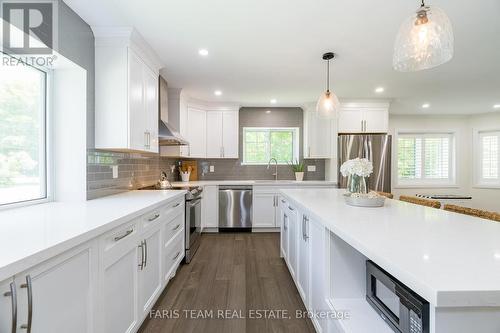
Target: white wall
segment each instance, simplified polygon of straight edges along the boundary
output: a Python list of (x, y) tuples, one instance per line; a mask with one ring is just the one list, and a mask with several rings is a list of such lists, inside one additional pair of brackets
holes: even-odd
[(492, 129), (495, 123), (500, 130), (500, 113), (487, 114), (470, 116), (432, 116), (424, 115), (420, 116), (416, 115), (407, 116), (401, 115), (391, 115), (389, 121), (389, 130), (395, 141), (395, 135), (397, 131), (403, 131), (407, 130), (416, 131), (420, 131), (455, 132), (456, 138), (456, 157), (457, 161), (456, 180), (457, 178), (456, 186), (443, 188), (406, 188), (398, 187), (396, 181), (397, 173), (396, 164), (396, 142), (393, 143), (393, 154), (392, 158), (393, 162), (393, 192), (397, 198), (400, 195), (414, 195), (418, 193), (449, 194), (454, 194), (471, 195), (473, 199), (470, 204), (471, 207), (491, 210), (496, 211), (500, 211), (500, 189), (487, 189), (475, 188), (473, 182), (473, 130), (484, 129)]

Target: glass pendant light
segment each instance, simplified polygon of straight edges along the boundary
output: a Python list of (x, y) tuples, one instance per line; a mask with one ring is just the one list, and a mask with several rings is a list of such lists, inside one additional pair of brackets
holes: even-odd
[(410, 72), (423, 70), (433, 68), (445, 63), (452, 59), (454, 51), (454, 37), (451, 23), (445, 12), (439, 8), (434, 6), (430, 7), (425, 5), (424, 0), (422, 0), (420, 9), (402, 24), (395, 42), (393, 58), (393, 66), (395, 70), (405, 72)]
[(323, 55), (323, 60), (327, 60), (327, 90), (320, 97), (317, 104), (316, 109), (318, 116), (322, 118), (335, 118), (337, 115), (337, 111), (340, 105), (339, 101), (337, 97), (334, 93), (329, 90), (330, 79), (329, 74), (330, 76), (330, 60), (334, 58), (334, 53), (328, 52)]

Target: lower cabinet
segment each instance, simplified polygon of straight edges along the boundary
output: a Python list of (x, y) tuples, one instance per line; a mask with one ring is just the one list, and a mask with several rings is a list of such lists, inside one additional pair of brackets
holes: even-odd
[(298, 272), (296, 281), (298, 290), (306, 307), (308, 309), (309, 299), (310, 266), (311, 261), (310, 254), (310, 243), (308, 233), (308, 227), (309, 221), (307, 216), (300, 214), (298, 226), (299, 230), (298, 235)]
[(293, 279), (296, 280), (296, 278), (298, 263), (298, 235), (299, 230), (297, 224), (297, 212), (294, 208), (287, 204), (286, 214), (287, 218), (288, 240), (288, 255), (286, 259), (288, 267)]
[(92, 264), (95, 248), (89, 243), (56, 257), (17, 275), (13, 278), (0, 283), (1, 298), (0, 303), (0, 332), (63, 332), (90, 333), (95, 331), (93, 312), (93, 306), (95, 293), (93, 276), (96, 271)]
[(279, 208), (280, 216), (280, 256), (284, 258), (288, 257), (289, 230), (289, 220), (288, 215), (286, 210), (288, 209), (286, 199), (280, 198)]
[(276, 217), (277, 197), (276, 193), (260, 193), (258, 192), (253, 194), (253, 220), (252, 225), (253, 227), (274, 228), (276, 225)]
[(202, 229), (209, 228), (218, 228), (218, 186), (204, 186), (202, 197)]

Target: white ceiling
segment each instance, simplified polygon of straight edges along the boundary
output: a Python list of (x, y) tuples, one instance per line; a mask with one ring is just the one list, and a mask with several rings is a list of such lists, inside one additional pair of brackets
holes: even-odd
[[(372, 99), (377, 98), (392, 99), (391, 113), (464, 114), (491, 112), (494, 104), (500, 104), (500, 0), (467, 1), (463, 0), (429, 0), (428, 5), (437, 5), (445, 10), (453, 23), (455, 38), (455, 57), (451, 62), (432, 70), (413, 73), (395, 72), (391, 66), (393, 45), (400, 23), (419, 6), (418, 0), (266, 0), (67, 0), (67, 4), (90, 25), (118, 25), (135, 27), (162, 58), (166, 67), (162, 72), (171, 86), (184, 88), (192, 97), (210, 101), (237, 102), (246, 106), (268, 106), (270, 98), (276, 98), (279, 105), (298, 105), (318, 98), (325, 85), (325, 65), (321, 57), (325, 51), (334, 51), (339, 55), (332, 65), (332, 88), (341, 99)], [(204, 58), (197, 55), (200, 48), (209, 49), (209, 56)], [(376, 86), (385, 86), (385, 92), (380, 95), (373, 92)], [(424, 110), (420, 109), (423, 103), (431, 103), (431, 108)], [(218, 89), (224, 93), (218, 98), (212, 93)]]

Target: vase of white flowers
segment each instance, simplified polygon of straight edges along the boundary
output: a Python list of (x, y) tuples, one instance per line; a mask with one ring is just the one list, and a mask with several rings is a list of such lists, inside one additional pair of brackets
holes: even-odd
[(364, 194), (368, 193), (368, 190), (366, 182), (366, 178), (372, 174), (373, 170), (373, 164), (367, 159), (356, 158), (356, 159), (349, 160), (343, 163), (340, 169), (341, 172), (344, 177), (348, 177), (348, 181), (347, 190), (351, 193), (357, 193)]

